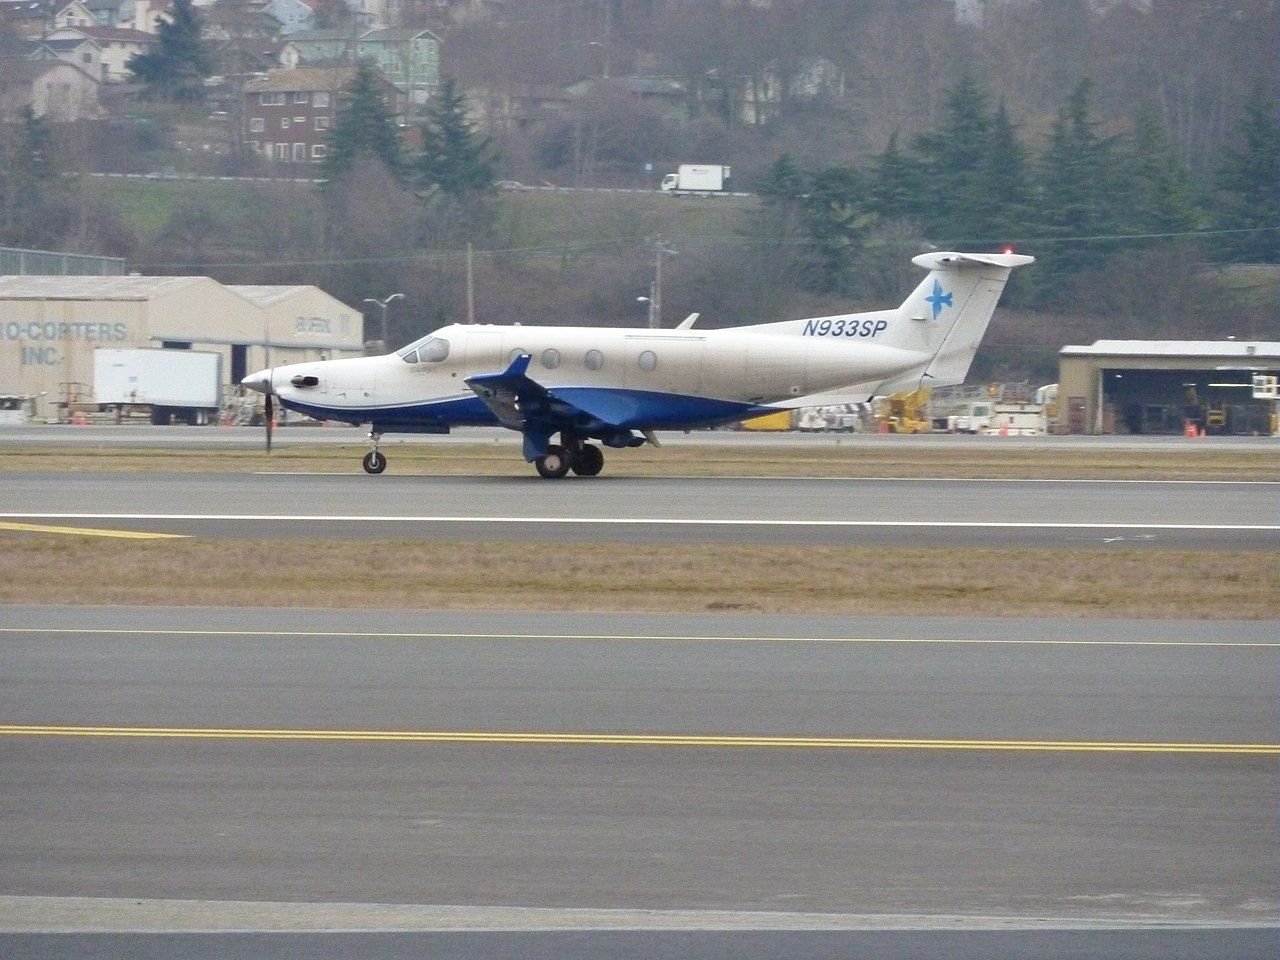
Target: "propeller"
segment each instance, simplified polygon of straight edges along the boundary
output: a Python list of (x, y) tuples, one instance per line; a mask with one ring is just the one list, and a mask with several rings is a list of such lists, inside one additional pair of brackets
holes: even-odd
[(272, 438), (274, 422), (274, 396), (273, 383), (274, 369), (267, 369), (241, 379), (241, 385), (245, 387), (263, 394), (265, 401), (265, 431), (266, 449), (269, 454), (272, 448)]

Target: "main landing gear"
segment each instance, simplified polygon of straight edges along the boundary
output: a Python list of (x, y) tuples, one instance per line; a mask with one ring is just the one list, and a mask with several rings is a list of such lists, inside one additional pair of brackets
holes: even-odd
[(547, 453), (535, 459), (534, 464), (540, 476), (547, 479), (559, 479), (565, 477), (571, 470), (579, 476), (592, 477), (600, 473), (604, 464), (604, 456), (599, 447), (579, 442), (564, 446), (552, 444), (547, 448)]
[(387, 467), (387, 458), (377, 449), (381, 434), (370, 431), (369, 438), (373, 444), (373, 450), (364, 456), (362, 460), (362, 466), (366, 473), (373, 475), (381, 474)]

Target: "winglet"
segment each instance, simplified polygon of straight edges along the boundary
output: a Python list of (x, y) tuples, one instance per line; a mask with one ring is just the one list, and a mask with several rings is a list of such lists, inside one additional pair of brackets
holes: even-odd
[(700, 316), (700, 313), (695, 312), (687, 316), (675, 329), (679, 330), (690, 329)]
[(524, 377), (531, 362), (531, 354), (520, 354), (511, 363), (502, 376), (505, 377)]

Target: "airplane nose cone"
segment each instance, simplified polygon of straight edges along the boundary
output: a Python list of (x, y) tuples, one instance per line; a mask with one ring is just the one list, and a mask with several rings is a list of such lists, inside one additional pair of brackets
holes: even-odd
[(261, 393), (269, 393), (271, 386), (271, 370), (263, 370), (244, 377), (241, 381), (241, 385), (248, 388)]

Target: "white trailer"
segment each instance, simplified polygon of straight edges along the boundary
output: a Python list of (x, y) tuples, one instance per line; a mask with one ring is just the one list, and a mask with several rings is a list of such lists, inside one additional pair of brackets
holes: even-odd
[(677, 196), (684, 195), (700, 195), (707, 196), (727, 192), (727, 184), (731, 174), (731, 167), (721, 165), (680, 164), (676, 173), (666, 174), (661, 183), (661, 190)]
[(222, 357), (220, 353), (186, 350), (158, 349), (99, 348), (94, 352), (94, 402), (122, 409), (127, 406), (149, 406), (152, 424), (167, 424), (175, 418), (190, 424), (208, 423), (215, 418), (219, 407), (222, 381)]

